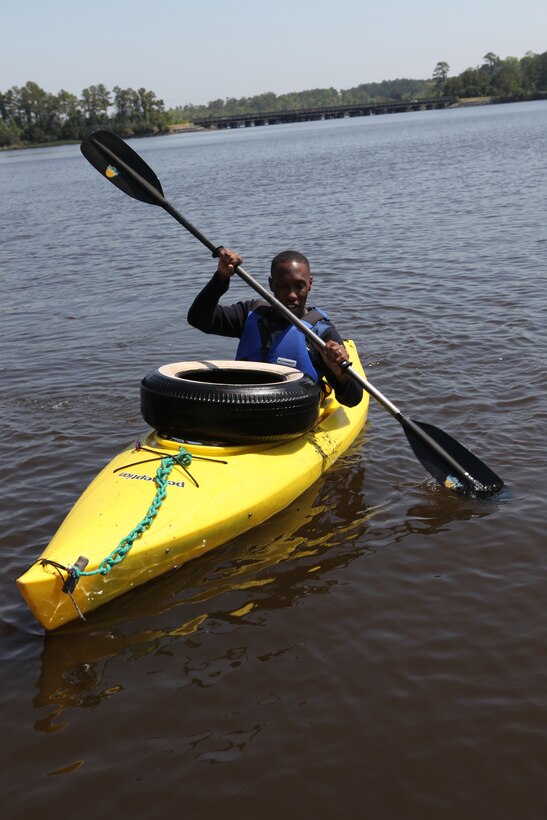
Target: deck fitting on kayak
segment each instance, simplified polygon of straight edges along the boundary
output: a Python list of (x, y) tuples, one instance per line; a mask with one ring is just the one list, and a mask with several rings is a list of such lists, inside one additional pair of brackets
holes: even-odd
[[(82, 572), (84, 571), (89, 561), (88, 557), (80, 556), (77, 560), (74, 565), (65, 566), (51, 559), (41, 558), (36, 562), (44, 568), (49, 565), (55, 569), (63, 582), (62, 592), (69, 596), (73, 604), (78, 615), (82, 620), (86, 620), (73, 595), (74, 590)], [(64, 579), (61, 570), (62, 570), (67, 573)]]
[(84, 571), (90, 560), (84, 556), (80, 556), (73, 566), (69, 565), (66, 570), (67, 572), (67, 576), (63, 585), (62, 590), (64, 592), (71, 595), (80, 577), (80, 573)]
[(170, 457), (177, 466), (181, 467), (197, 488), (199, 488), (199, 484), (193, 475), (189, 472), (188, 468), (194, 459), (205, 461), (227, 464), (226, 460), (201, 456), (193, 455), (182, 446), (179, 452), (176, 456), (168, 453), (160, 453), (158, 456), (157, 451), (142, 446), (138, 439), (134, 448), (137, 452), (144, 451), (156, 455), (151, 459), (147, 459), (116, 467), (113, 472), (119, 472), (135, 466)]
[[(62, 591), (67, 594), (71, 595), (79, 579), (80, 575), (85, 569), (90, 560), (84, 556), (80, 556), (77, 560), (74, 565), (70, 565), (66, 566), (58, 562), (45, 558), (40, 558), (36, 563), (43, 567), (50, 566), (54, 568), (63, 582)], [(61, 571), (66, 572), (66, 577), (63, 576)]]

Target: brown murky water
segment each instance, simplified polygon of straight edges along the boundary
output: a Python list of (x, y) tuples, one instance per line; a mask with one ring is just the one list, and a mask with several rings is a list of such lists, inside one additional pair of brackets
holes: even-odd
[[(292, 507), (246, 536), (98, 611), (86, 621), (45, 636), (19, 597), (14, 579), (35, 559), (85, 486), (111, 456), (146, 429), (139, 415), (139, 382), (144, 373), (163, 362), (205, 355), (230, 357), (235, 346), (186, 327), (186, 307), (214, 268), (205, 251), (161, 210), (132, 201), (101, 180), (73, 147), (0, 154), (0, 309), (2, 328), (2, 598), (0, 620), (3, 812), (9, 818), (48, 817), (59, 811), (73, 815), (224, 817), (543, 818), (547, 813), (547, 643), (545, 529), (546, 419), (545, 331), (547, 102), (468, 110), (421, 113), (142, 140), (135, 146), (158, 173), (169, 200), (214, 241), (242, 249), (246, 268), (264, 283), (270, 256), (288, 246), (309, 254), (316, 275), (314, 302), (329, 311), (342, 331), (356, 340), (370, 380), (408, 415), (439, 425), (479, 454), (508, 484), (501, 496), (487, 503), (449, 495), (425, 477), (398, 424), (373, 402), (366, 430), (351, 451)], [(231, 296), (247, 296), (244, 285), (235, 284)]]

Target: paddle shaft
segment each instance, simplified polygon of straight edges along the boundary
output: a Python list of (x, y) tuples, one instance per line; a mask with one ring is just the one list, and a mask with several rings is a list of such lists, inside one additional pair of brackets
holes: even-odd
[[(480, 485), (445, 449), (414, 422), (404, 416), (400, 410), (364, 377), (347, 364), (343, 369), (346, 374), (359, 384), (401, 424), (406, 431), (420, 440), (443, 460), (453, 471), (457, 477), (462, 479), (466, 484), (476, 487)], [(165, 210), (217, 257), (220, 246), (214, 245), (207, 237), (172, 206), (158, 190), (115, 153), (103, 144), (96, 141), (92, 135), (88, 138), (102, 152), (111, 158), (114, 163), (128, 174)], [(316, 349), (323, 351), (327, 344), (305, 324), (240, 266), (234, 270), (239, 276), (289, 322), (298, 328)]]

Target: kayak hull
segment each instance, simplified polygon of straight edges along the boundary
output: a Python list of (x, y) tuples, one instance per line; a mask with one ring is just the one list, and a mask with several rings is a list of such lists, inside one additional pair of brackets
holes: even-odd
[[(129, 447), (117, 456), (98, 474), (73, 507), (41, 556), (17, 582), (21, 593), (39, 623), (47, 630), (53, 630), (99, 607), (130, 590), (187, 562), (235, 538), (263, 522), (290, 504), (319, 478), (353, 442), (365, 423), (369, 400), (366, 393), (357, 408), (342, 407), (332, 396), (323, 404), (316, 427), (298, 438), (286, 441), (245, 446), (208, 445), (163, 438), (156, 432), (150, 432), (142, 443), (142, 448)], [(156, 494), (156, 474), (164, 456), (177, 456), (182, 445), (193, 458), (188, 468), (175, 463), (168, 476), (165, 496), (154, 516), (149, 513)], [(128, 552), (104, 574), (97, 572), (100, 564), (144, 519), (149, 525), (137, 536)], [(70, 594), (63, 590), (67, 575), (66, 568), (74, 566), (81, 555), (88, 561), (84, 571), (97, 574), (81, 575)], [(362, 372), (354, 346), (347, 342), (354, 368)]]

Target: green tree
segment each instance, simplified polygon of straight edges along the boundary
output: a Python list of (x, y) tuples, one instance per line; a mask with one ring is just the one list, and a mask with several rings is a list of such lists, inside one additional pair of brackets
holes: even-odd
[(482, 58), (486, 61), (483, 67), (490, 76), (493, 76), (496, 70), (501, 66), (502, 62), (498, 55), (492, 52), (489, 52)]
[(271, 92), (266, 92), (259, 95), (257, 95), (249, 99), (249, 104), (253, 113), (263, 113), (275, 111), (277, 108), (277, 97), (275, 93)]
[(523, 83), (523, 78), (520, 63), (518, 59), (513, 57), (509, 57), (499, 63), (491, 79), (490, 86), (490, 94), (493, 96), (521, 96), (524, 94)]
[(0, 122), (0, 146), (5, 147), (15, 145), (21, 141), (21, 131), (13, 119), (7, 120), (2, 119)]
[(29, 81), (21, 88), (14, 88), (16, 114), (14, 119), (22, 129), (22, 139), (32, 142), (44, 142), (55, 138), (57, 124), (57, 104), (56, 97), (48, 93), (34, 82)]
[(437, 63), (432, 76), (435, 86), (435, 90), (437, 94), (442, 95), (444, 92), (444, 88), (448, 75), (449, 70), (450, 68), (447, 62), (441, 61)]
[(219, 99), (209, 102), (207, 107), (208, 115), (217, 117), (223, 116), (224, 112), (224, 100), (219, 98)]
[(11, 119), (16, 115), (17, 111), (16, 96), (13, 88), (4, 93), (0, 92), (0, 119), (5, 122)]
[(539, 72), (539, 68), (540, 68), (538, 55), (530, 51), (529, 50), (520, 61), (520, 65), (522, 74), (522, 80), (525, 91), (532, 92), (536, 90), (538, 86)]
[(57, 138), (64, 140), (74, 140), (81, 139), (85, 134), (82, 112), (79, 106), (78, 98), (73, 94), (62, 89), (57, 95), (57, 104), (58, 128)]
[(44, 110), (47, 93), (34, 82), (29, 81), (21, 89), (15, 89), (20, 119), (23, 126), (29, 127), (39, 121)]
[(538, 56), (537, 90), (542, 91), (547, 91), (547, 51)]
[(87, 125), (94, 126), (105, 124), (108, 120), (108, 109), (111, 105), (110, 91), (102, 84), (97, 85), (92, 85), (82, 90), (82, 94), (80, 102)]
[(116, 110), (114, 117), (117, 123), (128, 123), (135, 117), (138, 106), (138, 96), (137, 92), (130, 88), (124, 89), (116, 85), (113, 90), (113, 104)]

